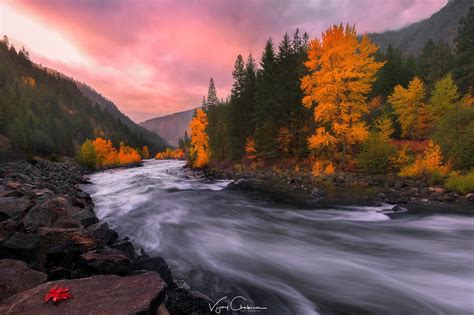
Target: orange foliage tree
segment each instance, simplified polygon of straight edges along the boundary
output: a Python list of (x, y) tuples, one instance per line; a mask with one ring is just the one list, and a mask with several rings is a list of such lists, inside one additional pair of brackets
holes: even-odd
[(134, 148), (127, 146), (122, 142), (120, 144), (120, 148), (118, 154), (118, 164), (124, 165), (125, 164), (137, 163), (137, 162), (141, 161), (141, 157), (140, 155)]
[(314, 111), (314, 119), (319, 125), (315, 134), (308, 139), (309, 147), (315, 150), (324, 150), (341, 153), (341, 163), (345, 165), (345, 159), (349, 149), (352, 145), (362, 142), (368, 135), (367, 127), (361, 117), (369, 111), (366, 100), (366, 96), (370, 91), (376, 73), (384, 64), (375, 60), (373, 55), (378, 49), (376, 45), (371, 42), (367, 36), (358, 39), (355, 28), (349, 25), (345, 27), (341, 24), (332, 26), (322, 34), (322, 39), (315, 39), (310, 42), (308, 53), (308, 60), (305, 64), (310, 73), (302, 79), (301, 87), (304, 93), (303, 104), (307, 109), (316, 104)]
[(211, 154), (209, 146), (209, 139), (206, 133), (206, 127), (208, 123), (207, 116), (205, 112), (201, 109), (197, 109), (195, 116), (190, 123), (191, 135), (190, 160), (192, 166), (196, 168), (201, 168), (205, 166), (209, 163)]
[(96, 162), (98, 167), (117, 164), (117, 151), (113, 146), (112, 141), (103, 139), (99, 137), (92, 141), (96, 155)]
[(399, 175), (405, 177), (434, 176), (432, 175), (445, 176), (449, 173), (450, 168), (449, 164), (443, 164), (443, 156), (441, 152), (441, 148), (436, 144), (429, 140), (428, 146), (426, 150), (422, 155), (418, 155), (413, 163), (401, 169)]
[(250, 138), (247, 138), (244, 150), (245, 150), (247, 158), (248, 158), (251, 160), (255, 159), (257, 156), (256, 144), (254, 138), (252, 137), (248, 137)]
[(167, 148), (165, 151), (157, 153), (155, 156), (155, 159), (183, 159), (184, 157), (184, 152), (182, 149), (178, 148), (174, 150)]
[(142, 150), (141, 151), (143, 160), (144, 159), (148, 159), (150, 157), (149, 150), (147, 146), (143, 146)]

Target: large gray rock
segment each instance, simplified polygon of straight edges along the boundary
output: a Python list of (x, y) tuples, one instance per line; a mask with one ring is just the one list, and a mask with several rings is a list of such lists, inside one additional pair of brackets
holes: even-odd
[(31, 207), (33, 204), (29, 199), (25, 198), (7, 197), (3, 197), (5, 198), (0, 198), (0, 219), (2, 222), (1, 218), (7, 219), (13, 217), (22, 213)]
[(82, 225), (86, 227), (93, 224), (98, 223), (98, 219), (92, 211), (86, 210), (85, 209), (78, 212), (72, 216), (73, 219), (79, 221)]
[(23, 223), (27, 232), (34, 232), (40, 227), (47, 227), (51, 226), (52, 222), (57, 218), (57, 214), (51, 209), (37, 206), (31, 209), (27, 214), (23, 220)]
[(47, 281), (47, 277), (46, 274), (30, 269), (22, 260), (2, 259), (0, 262), (0, 304), (5, 299), (19, 292), (31, 289)]
[[(164, 299), (166, 285), (156, 272), (148, 272), (137, 276), (123, 277), (113, 275), (105, 276), (104, 275), (72, 280), (63, 280), (48, 282), (27, 291), (21, 292), (7, 299), (0, 307), (0, 314), (67, 314), (71, 315), (94, 314), (154, 314)], [(46, 303), (42, 300), (49, 290), (56, 285), (69, 288), (73, 298), (61, 302), (55, 305), (51, 302)]]
[(24, 261), (31, 265), (33, 264), (39, 266), (44, 262), (42, 258), (41, 251), (41, 240), (40, 236), (36, 234), (31, 234), (16, 233), (6, 238), (0, 242), (0, 257), (9, 258), (19, 259)]
[(83, 267), (95, 273), (104, 274), (114, 274), (125, 275), (130, 274), (132, 265), (132, 261), (127, 254), (119, 250), (108, 248), (104, 248), (106, 249), (91, 251), (81, 255), (79, 262)]

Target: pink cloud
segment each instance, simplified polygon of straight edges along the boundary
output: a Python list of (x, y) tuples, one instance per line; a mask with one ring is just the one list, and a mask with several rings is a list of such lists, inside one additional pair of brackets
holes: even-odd
[(31, 52), (38, 61), (88, 84), (115, 102), (119, 108), (133, 119), (139, 121), (156, 116), (195, 107), (206, 92), (209, 78), (214, 76), (220, 97), (226, 97), (232, 82), (231, 73), (236, 54), (246, 55), (251, 52), (258, 59), (266, 39), (271, 36), (278, 41), (284, 32), (293, 33), (297, 27), (313, 36), (317, 36), (331, 24), (343, 22), (355, 23), (360, 32), (377, 32), (400, 27), (427, 17), (444, 5), (447, 0), (411, 0), (389, 1), (368, 0), (352, 1), (348, 0), (282, 1), (256, 0), (206, 1), (139, 1), (123, 0), (93, 1), (53, 0), (45, 1), (21, 0), (12, 4), (27, 15), (37, 18), (50, 28), (57, 30), (80, 50), (89, 61), (88, 66), (68, 65)]

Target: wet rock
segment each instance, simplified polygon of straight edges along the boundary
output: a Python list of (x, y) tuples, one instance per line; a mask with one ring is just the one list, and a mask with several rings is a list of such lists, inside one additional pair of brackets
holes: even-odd
[(73, 215), (72, 217), (74, 220), (78, 220), (84, 227), (86, 227), (93, 224), (98, 223), (98, 220), (94, 213), (91, 211), (87, 210), (83, 209), (85, 210), (82, 210)]
[(0, 304), (5, 299), (19, 292), (28, 290), (42, 283), (46, 282), (47, 278), (46, 274), (30, 269), (23, 261), (8, 259), (0, 259)]
[[(47, 282), (27, 291), (21, 292), (7, 299), (0, 308), (0, 314), (68, 314), (72, 315), (93, 314), (154, 314), (165, 297), (166, 284), (155, 272), (148, 272), (137, 276), (123, 277), (112, 275), (103, 275), (80, 279)], [(73, 298), (62, 302), (56, 305), (52, 303), (44, 303), (43, 296), (55, 285), (69, 288)]]
[(36, 234), (31, 234), (16, 233), (6, 238), (0, 242), (0, 257), (18, 259), (22, 260), (26, 262), (31, 265), (40, 265), (44, 262), (41, 258), (41, 240), (40, 236)]
[(82, 255), (79, 261), (80, 264), (87, 269), (100, 274), (111, 274), (126, 275), (130, 273), (132, 265), (132, 262), (126, 253), (122, 252), (118, 250), (109, 248), (105, 248), (104, 250), (96, 251), (91, 251), (86, 253)]
[(474, 193), (469, 193), (465, 195), (466, 200), (474, 202)]
[(111, 248), (119, 250), (125, 253), (131, 259), (133, 259), (135, 256), (135, 250), (132, 244), (132, 243), (127, 240), (121, 240), (121, 241), (114, 243), (111, 245), (110, 246)]
[(176, 288), (168, 291), (165, 301), (166, 310), (171, 314), (209, 314), (209, 304), (213, 305), (215, 302), (205, 295), (200, 292), (190, 290), (188, 285), (183, 281), (177, 284)]
[(148, 270), (157, 272), (164, 281), (165, 281), (169, 288), (174, 288), (175, 284), (173, 278), (170, 267), (162, 257), (157, 257), (139, 256), (135, 261), (134, 270)]
[(25, 194), (23, 192), (16, 190), (3, 190), (5, 191), (0, 191), (0, 197), (21, 197)]
[[(4, 217), (4, 220), (21, 214), (30, 208), (34, 204), (26, 198), (5, 197), (0, 199), (0, 218)], [(0, 221), (4, 221), (1, 218)]]
[(88, 234), (93, 238), (99, 242), (103, 243), (104, 245), (108, 245), (113, 243), (114, 242), (118, 239), (118, 234), (115, 230), (110, 229), (107, 223), (97, 223), (92, 225), (87, 228)]

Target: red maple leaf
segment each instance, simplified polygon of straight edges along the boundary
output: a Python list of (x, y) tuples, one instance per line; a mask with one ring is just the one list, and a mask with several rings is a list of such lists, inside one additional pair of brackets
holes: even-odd
[(58, 303), (63, 300), (69, 299), (73, 297), (69, 292), (69, 288), (65, 287), (63, 288), (56, 285), (55, 286), (51, 288), (44, 298), (44, 301), (47, 302), (52, 299), (53, 303)]

